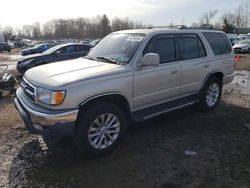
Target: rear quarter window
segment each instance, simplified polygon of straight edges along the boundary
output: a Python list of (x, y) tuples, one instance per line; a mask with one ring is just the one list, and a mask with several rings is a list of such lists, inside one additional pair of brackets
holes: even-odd
[(219, 55), (229, 53), (233, 50), (232, 49), (230, 43), (227, 37), (224, 33), (208, 32), (203, 32), (203, 34), (210, 45), (215, 55)]

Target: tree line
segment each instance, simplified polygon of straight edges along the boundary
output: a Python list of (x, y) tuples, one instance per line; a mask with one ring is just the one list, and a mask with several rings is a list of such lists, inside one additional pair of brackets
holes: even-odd
[(249, 28), (250, 20), (250, 15), (249, 11), (250, 5), (248, 0), (246, 0), (243, 2), (237, 7), (232, 11), (228, 11), (223, 13), (222, 14), (215, 22), (214, 20), (218, 13), (218, 11), (216, 10), (210, 10), (204, 13), (203, 14), (200, 18), (198, 22), (193, 22), (191, 26), (196, 27), (202, 25), (213, 25), (213, 28), (218, 30), (222, 30), (227, 33), (238, 33), (238, 34), (244, 29), (245, 29)]
[(97, 38), (102, 38), (108, 34), (115, 31), (127, 29), (136, 29), (143, 28), (147, 27), (140, 22), (133, 21), (128, 18), (121, 18), (115, 17), (110, 21), (106, 14), (101, 16), (99, 15), (91, 19), (82, 17), (73, 19), (54, 19), (45, 23), (42, 26), (39, 22), (29, 25), (25, 25), (19, 28), (14, 28), (10, 26), (7, 26), (4, 28), (2, 30), (8, 40), (11, 36), (16, 35), (22, 38), (25, 38), (39, 40), (43, 39), (47, 40), (68, 38), (75, 39), (84, 39), (88, 38), (92, 39)]

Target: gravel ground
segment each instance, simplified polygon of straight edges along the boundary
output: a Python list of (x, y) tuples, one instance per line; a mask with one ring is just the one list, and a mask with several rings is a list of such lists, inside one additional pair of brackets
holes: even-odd
[[(209, 113), (200, 112), (196, 107), (190, 107), (169, 113), (145, 122), (129, 126), (127, 136), (122, 145), (111, 154), (95, 159), (87, 159), (82, 157), (75, 147), (70, 138), (65, 138), (58, 141), (50, 140), (47, 145), (40, 136), (32, 135), (27, 132), (18, 114), (15, 110), (10, 96), (0, 100), (0, 187), (118, 187), (149, 187), (172, 188), (196, 187), (209, 188), (250, 188), (250, 130), (248, 126), (250, 122), (250, 94), (247, 88), (250, 84), (249, 71), (237, 72), (237, 80), (228, 85), (224, 89), (221, 103), (218, 109)], [(248, 67), (250, 56), (246, 58), (237, 64), (238, 67)], [(185, 154), (186, 150), (195, 152), (190, 155)]]

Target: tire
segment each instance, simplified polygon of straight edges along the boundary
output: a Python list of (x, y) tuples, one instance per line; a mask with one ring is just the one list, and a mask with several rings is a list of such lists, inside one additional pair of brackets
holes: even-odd
[(247, 54), (250, 54), (250, 47), (247, 51)]
[(3, 91), (0, 91), (0, 100), (3, 96)]
[(204, 111), (212, 111), (216, 109), (219, 104), (221, 96), (222, 90), (222, 81), (215, 77), (210, 77), (206, 82), (201, 92), (200, 105), (201, 109)]
[(94, 157), (98, 156), (103, 155), (112, 151), (117, 147), (122, 140), (125, 134), (127, 122), (126, 117), (123, 111), (117, 105), (110, 103), (98, 103), (92, 105), (86, 110), (80, 112), (77, 122), (76, 126), (75, 135), (75, 140), (76, 144), (80, 151), (82, 151), (84, 156), (90, 157)]

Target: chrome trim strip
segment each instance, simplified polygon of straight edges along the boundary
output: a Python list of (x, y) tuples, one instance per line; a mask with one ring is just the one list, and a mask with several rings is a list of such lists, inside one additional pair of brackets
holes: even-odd
[(194, 101), (187, 103), (183, 105), (178, 106), (176, 107), (161, 111), (162, 112), (158, 112), (154, 114), (152, 114), (148, 116), (143, 117), (144, 120), (148, 120), (149, 119), (157, 116), (161, 114), (165, 113), (178, 109), (192, 105), (196, 103), (197, 102)]

